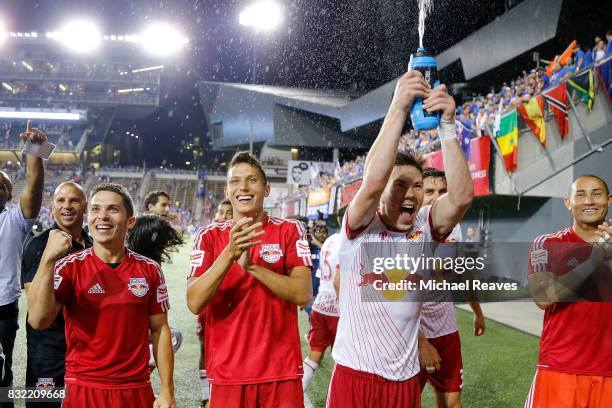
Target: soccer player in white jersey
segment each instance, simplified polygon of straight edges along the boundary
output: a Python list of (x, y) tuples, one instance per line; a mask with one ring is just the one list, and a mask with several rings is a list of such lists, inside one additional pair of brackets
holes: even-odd
[[(420, 394), (418, 346), (419, 315), (421, 306), (417, 293), (410, 292), (406, 295), (414, 301), (400, 302), (365, 301), (361, 295), (369, 292), (384, 275), (371, 274), (365, 258), (366, 243), (373, 243), (382, 253), (402, 243), (409, 244), (411, 257), (421, 256), (427, 241), (443, 242), (470, 206), (473, 196), (473, 189), (467, 162), (457, 140), (454, 118), (456, 104), (443, 85), (431, 89), (418, 71), (411, 71), (399, 78), (391, 104), (380, 131), (367, 156), (362, 186), (349, 206), (343, 221), (339, 256), (340, 272), (340, 319), (332, 356), (337, 364), (331, 377), (326, 406), (337, 408), (378, 407), (382, 408), (421, 407)], [(423, 98), (423, 107), (427, 112), (442, 112), (439, 131), (449, 191), (431, 205), (422, 208), (423, 196), (422, 162), (410, 154), (398, 154), (398, 146), (403, 127), (415, 98)]]
[[(438, 408), (461, 408), (461, 391), (463, 383), (463, 372), (461, 346), (452, 297), (449, 291), (429, 291), (424, 294), (420, 323), (421, 329), (419, 336), (419, 351), (422, 369), (421, 374), (421, 387), (424, 388), (426, 383), (430, 382), (435, 391)], [(448, 191), (444, 172), (433, 168), (426, 168), (423, 172), (424, 194), (423, 205), (430, 205)], [(485, 328), (484, 317), (478, 301), (469, 302), (474, 314), (474, 334), (478, 336), (483, 335)], [(456, 256), (457, 247), (440, 247), (435, 257)], [(462, 242), (462, 236), (459, 224), (457, 224), (448, 238), (447, 242)]]
[[(319, 267), (316, 274), (320, 281), (319, 289), (312, 306), (310, 321), (311, 326), (306, 338), (310, 348), (309, 354), (304, 361), (304, 375), (302, 379), (303, 389), (305, 393), (323, 357), (326, 349), (333, 346), (336, 335), (339, 316), (337, 295), (334, 286), (335, 275), (339, 268), (338, 259), (338, 254), (340, 239), (340, 233), (335, 233), (326, 239), (321, 249)], [(341, 224), (344, 211), (340, 210), (338, 216), (339, 223)]]

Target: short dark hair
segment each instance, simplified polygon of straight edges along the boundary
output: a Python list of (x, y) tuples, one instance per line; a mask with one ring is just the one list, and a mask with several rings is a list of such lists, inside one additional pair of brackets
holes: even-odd
[(246, 151), (238, 151), (233, 157), (230, 163), (230, 168), (242, 163), (248, 164), (256, 168), (262, 176), (264, 181), (264, 184), (268, 184), (268, 180), (261, 163), (257, 158), (250, 153)]
[(158, 201), (160, 196), (165, 196), (170, 201), (170, 197), (168, 193), (162, 190), (155, 190), (157, 191), (152, 191), (147, 194), (145, 198), (144, 203), (145, 211), (149, 209), (148, 205), (150, 204), (152, 205), (156, 205)]
[(102, 183), (93, 187), (90, 196), (90, 201), (98, 192), (105, 191), (109, 191), (117, 194), (121, 196), (123, 204), (129, 217), (132, 217), (134, 214), (134, 207), (132, 198), (129, 193), (127, 189), (123, 186), (119, 184), (115, 183)]
[(578, 180), (582, 178), (594, 178), (600, 181), (603, 185), (605, 189), (607, 195), (611, 194), (608, 186), (606, 182), (601, 177), (591, 174), (586, 174), (578, 177), (573, 181), (570, 187), (570, 195), (571, 193), (571, 186)]
[(428, 167), (423, 169), (422, 176), (423, 174), (423, 179), (431, 177), (436, 178), (442, 178), (446, 183), (445, 172), (432, 167)]
[(154, 215), (144, 215), (137, 218), (133, 227), (129, 230), (127, 238), (127, 244), (128, 248), (137, 253), (145, 256), (159, 263), (170, 259), (170, 253), (174, 251), (176, 247), (184, 244), (182, 237), (172, 226), (169, 222), (161, 217)]
[(226, 198), (224, 199), (220, 202), (219, 202), (218, 206), (224, 205), (228, 205), (232, 206), (232, 204), (230, 200)]
[(413, 151), (407, 151), (403, 152), (398, 152), (395, 159), (394, 166), (412, 166), (418, 169), (420, 173), (423, 173), (424, 157), (417, 152)]

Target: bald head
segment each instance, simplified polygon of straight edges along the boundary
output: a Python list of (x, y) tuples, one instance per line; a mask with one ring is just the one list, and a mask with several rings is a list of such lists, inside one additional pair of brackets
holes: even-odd
[(569, 196), (571, 196), (573, 192), (575, 192), (578, 187), (583, 181), (592, 180), (601, 185), (601, 186), (604, 190), (606, 195), (609, 195), (609, 189), (607, 183), (601, 178), (595, 175), (594, 175), (588, 174), (590, 175), (584, 175), (579, 177), (572, 183), (570, 187)]
[(84, 202), (86, 202), (86, 195), (81, 185), (72, 181), (67, 181), (58, 185), (54, 192), (53, 197), (55, 199), (63, 188), (66, 187), (70, 187), (75, 190), (80, 194), (83, 201)]

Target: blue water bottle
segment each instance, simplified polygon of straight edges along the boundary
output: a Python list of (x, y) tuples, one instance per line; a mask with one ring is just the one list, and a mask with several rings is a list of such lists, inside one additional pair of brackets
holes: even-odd
[[(437, 87), (440, 83), (438, 79), (437, 66), (434, 57), (428, 54), (424, 48), (418, 48), (416, 53), (411, 54), (408, 69), (420, 71), (427, 83), (433, 88)], [(411, 119), (414, 130), (419, 131), (429, 130), (437, 128), (439, 124), (441, 113), (437, 112), (428, 113), (422, 109), (422, 98), (417, 98), (413, 103), (411, 110)]]

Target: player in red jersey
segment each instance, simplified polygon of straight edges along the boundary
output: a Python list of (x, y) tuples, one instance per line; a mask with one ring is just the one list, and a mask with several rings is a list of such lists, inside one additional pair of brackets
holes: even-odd
[[(200, 343), (200, 354), (198, 375), (200, 380), (202, 393), (201, 398), (200, 408), (206, 408), (208, 401), (210, 398), (210, 386), (208, 380), (205, 364), (205, 343), (204, 328), (206, 317), (206, 312), (205, 310), (197, 316), (197, 333)], [(213, 221), (219, 223), (233, 219), (233, 213), (231, 201), (228, 199), (223, 199), (218, 205)]]
[[(56, 262), (71, 246), (71, 236), (58, 229), (51, 232), (38, 270), (30, 287), (28, 300), (29, 324), (37, 330), (49, 326), (62, 306), (65, 318), (67, 347), (65, 380), (67, 394), (62, 407), (108, 407), (112, 406), (145, 408), (174, 408), (173, 369), (173, 355), (170, 329), (167, 322), (168, 294), (159, 264), (125, 248), (126, 232), (135, 222), (131, 198), (125, 188), (117, 184), (107, 183), (94, 187), (89, 200), (88, 225), (94, 241), (93, 247), (70, 255)], [(159, 396), (155, 400), (149, 379), (148, 361), (149, 357), (148, 330), (152, 333), (155, 356), (162, 386)]]
[(225, 192), (233, 206), (233, 220), (201, 228), (196, 235), (194, 249), (191, 256), (187, 300), (189, 309), (197, 315), (206, 307), (206, 363), (208, 378), (211, 385), (210, 408), (303, 407), (301, 350), (297, 319), (297, 305), (304, 306), (310, 301), (312, 294), (310, 271), (311, 261), (304, 227), (300, 222), (269, 217), (263, 212), (263, 201), (271, 189), (260, 163), (247, 152), (239, 152), (232, 158)]
[(610, 303), (612, 291), (612, 220), (604, 222), (612, 200), (607, 184), (599, 177), (588, 175), (580, 177), (571, 185), (569, 197), (564, 200), (573, 217), (573, 225), (563, 230), (537, 237), (530, 248), (529, 263), (529, 282), (536, 304), (545, 311), (537, 369), (525, 406), (529, 408), (568, 408), (572, 407), (595, 408), (612, 407), (612, 344), (609, 339), (612, 332), (612, 303)]

